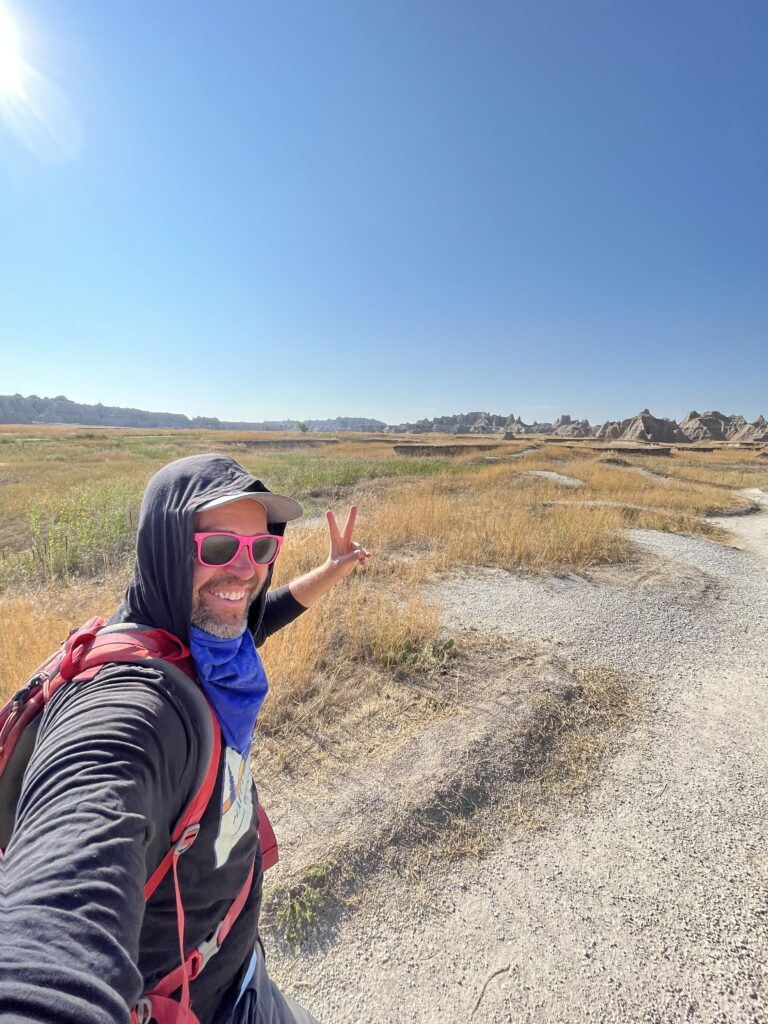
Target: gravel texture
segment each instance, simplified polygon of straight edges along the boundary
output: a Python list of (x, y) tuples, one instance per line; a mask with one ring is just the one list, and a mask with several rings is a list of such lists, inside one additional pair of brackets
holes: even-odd
[(583, 486), (583, 481), (577, 478), (558, 473), (558, 472), (543, 470), (531, 470), (524, 475), (539, 477), (559, 485), (567, 487), (578, 488)]
[(634, 530), (632, 540), (645, 553), (639, 566), (583, 578), (526, 578), (494, 571), (458, 577), (438, 590), (449, 624), (514, 638), (524, 645), (557, 653), (582, 664), (610, 665), (631, 674), (646, 695), (646, 710), (591, 790), (572, 802), (555, 828), (522, 839), (516, 834), (481, 862), (462, 861), (433, 881), (426, 902), (412, 899), (412, 880), (395, 881), (385, 903), (341, 920), (335, 932), (299, 956), (271, 961), (276, 978), (324, 1022), (551, 1022), (768, 1022), (768, 902), (766, 898), (768, 819), (768, 509), (756, 515), (722, 522), (741, 540), (742, 550), (682, 536)]

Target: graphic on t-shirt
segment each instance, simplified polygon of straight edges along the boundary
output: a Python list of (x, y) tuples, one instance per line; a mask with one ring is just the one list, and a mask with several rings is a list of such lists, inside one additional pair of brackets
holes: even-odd
[(222, 813), (219, 832), (215, 845), (216, 863), (217, 868), (226, 863), (232, 850), (238, 841), (249, 829), (253, 816), (252, 788), (250, 775), (245, 760), (239, 752), (227, 746), (225, 750), (224, 779), (222, 794)]

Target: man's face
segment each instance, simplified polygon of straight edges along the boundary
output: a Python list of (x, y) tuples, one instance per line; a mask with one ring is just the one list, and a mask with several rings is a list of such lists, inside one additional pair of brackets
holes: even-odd
[[(191, 623), (214, 636), (225, 639), (241, 636), (246, 627), (249, 607), (265, 583), (269, 567), (264, 565), (254, 565), (247, 550), (243, 546), (234, 562), (222, 567), (210, 567), (200, 564), (195, 551), (193, 555), (192, 608)], [(219, 507), (195, 513), (194, 532), (229, 532), (252, 535), (268, 532), (266, 509), (255, 500), (244, 498)]]

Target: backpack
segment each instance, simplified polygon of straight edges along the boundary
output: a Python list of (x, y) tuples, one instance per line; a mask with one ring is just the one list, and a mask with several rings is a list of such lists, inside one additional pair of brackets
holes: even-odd
[[(190, 651), (180, 639), (165, 630), (124, 622), (107, 627), (105, 619), (96, 616), (70, 634), (59, 650), (50, 656), (0, 710), (0, 855), (10, 839), (24, 773), (33, 749), (44, 707), (63, 683), (91, 681), (106, 664), (140, 662), (157, 667), (175, 679), (189, 698), (188, 707), (208, 756), (201, 756), (192, 798), (171, 831), (171, 847), (144, 886), (144, 899), (149, 900), (169, 870), (173, 871), (180, 955), (180, 963), (131, 1009), (132, 1024), (146, 1024), (153, 1019), (160, 1024), (198, 1024), (190, 1006), (189, 983), (199, 975), (211, 957), (217, 953), (247, 901), (253, 878), (254, 866), (234, 902), (209, 939), (184, 956), (184, 909), (178, 881), (178, 859), (194, 842), (217, 779), (221, 747), (221, 734), (217, 716), (196, 681)], [(269, 819), (259, 804), (259, 835), (264, 872), (278, 861), (277, 843)], [(169, 997), (180, 987), (182, 991), (180, 1003)]]

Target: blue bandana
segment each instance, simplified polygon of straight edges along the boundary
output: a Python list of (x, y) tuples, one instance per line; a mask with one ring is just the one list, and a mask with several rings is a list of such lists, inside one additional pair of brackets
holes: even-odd
[(232, 639), (220, 639), (191, 625), (190, 630), (189, 645), (199, 681), (219, 720), (225, 743), (247, 758), (257, 716), (268, 690), (267, 678), (251, 632), (247, 628), (242, 635)]

